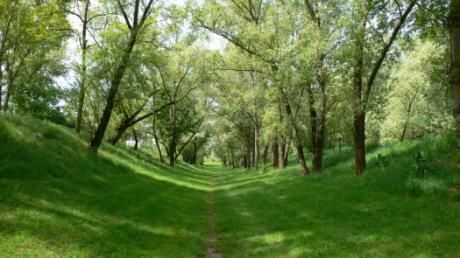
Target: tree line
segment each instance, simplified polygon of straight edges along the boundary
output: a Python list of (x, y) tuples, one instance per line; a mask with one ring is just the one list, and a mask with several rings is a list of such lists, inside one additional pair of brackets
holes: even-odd
[(253, 168), (257, 169), (270, 161), (273, 168), (286, 168), (291, 153), (296, 153), (303, 173), (320, 172), (323, 168), (323, 157), (326, 149), (353, 145), (356, 175), (361, 175), (366, 168), (366, 142), (402, 141), (455, 130), (460, 145), (460, 1), (436, 0), (337, 0), (329, 1), (315, 0), (271, 1), (256, 0), (188, 1), (179, 5), (168, 1), (144, 0), (72, 0), (12, 1), (0, 0), (0, 106), (2, 111), (26, 114), (64, 124), (88, 135), (90, 149), (96, 153), (105, 139), (111, 144), (130, 141), (136, 149), (145, 146), (156, 152), (160, 160), (174, 166), (179, 158), (191, 163), (202, 163), (205, 155), (217, 156), (226, 166)]

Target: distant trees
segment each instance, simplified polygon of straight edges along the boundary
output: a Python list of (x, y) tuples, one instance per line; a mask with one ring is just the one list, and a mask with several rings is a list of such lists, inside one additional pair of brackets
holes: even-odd
[[(200, 163), (209, 149), (228, 166), (256, 169), (269, 165), (275, 168), (285, 168), (291, 156), (297, 158), (303, 174), (322, 171), (324, 150), (354, 145), (355, 175), (361, 175), (366, 167), (366, 141), (386, 141), (410, 139), (448, 130), (456, 123), (460, 136), (459, 71), (459, 1), (406, 0), (402, 1), (344, 0), (327, 1), (317, 0), (273, 1), (250, 0), (194, 1), (176, 5), (168, 1), (138, 0), (98, 1), (93, 0), (13, 1), (0, 0), (0, 110), (30, 114), (42, 118), (74, 125), (76, 132), (87, 130), (90, 135), (90, 148), (96, 152), (104, 139), (113, 144), (132, 141), (136, 149), (150, 146), (161, 160), (175, 166), (179, 158), (191, 163)], [(78, 40), (78, 56), (69, 62), (70, 49), (75, 43), (64, 44), (72, 33)], [(454, 120), (445, 112), (454, 109)], [(75, 65), (74, 73), (68, 73), (70, 65)], [(209, 43), (210, 34), (213, 42), (217, 36), (221, 41)], [(447, 47), (447, 31), (450, 37), (450, 48)], [(449, 81), (452, 91), (446, 91)], [(442, 26), (447, 21), (448, 31)], [(58, 81), (67, 87), (61, 88)]]

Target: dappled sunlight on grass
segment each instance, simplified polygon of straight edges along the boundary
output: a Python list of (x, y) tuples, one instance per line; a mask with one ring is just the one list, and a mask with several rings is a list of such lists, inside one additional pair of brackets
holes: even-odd
[(13, 116), (5, 116), (0, 121), (0, 134), (2, 145), (0, 151), (0, 253), (10, 256), (32, 256), (49, 257), (64, 256), (77, 257), (100, 256), (122, 257), (133, 256), (156, 256), (189, 257), (201, 256), (205, 250), (207, 231), (206, 197), (209, 190), (207, 177), (210, 173), (198, 173), (185, 168), (172, 168), (159, 164), (149, 164), (134, 157), (127, 151), (111, 147), (104, 146), (99, 156), (89, 152), (85, 141), (77, 137), (67, 129), (35, 120), (17, 119)]
[[(443, 139), (435, 138), (373, 147), (369, 153), (369, 168), (361, 178), (354, 175), (352, 163), (352, 150), (346, 147), (341, 154), (332, 150), (325, 153), (325, 172), (303, 176), (295, 160), (284, 170), (249, 171), (225, 168), (215, 163), (198, 166), (180, 164), (175, 168), (155, 162), (128, 149), (104, 145), (98, 156), (88, 152), (86, 141), (64, 128), (37, 121), (2, 115), (0, 121), (0, 136), (2, 144), (0, 152), (0, 254), (10, 257), (21, 256), (44, 257), (204, 257), (209, 230), (209, 205), (211, 195), (214, 203), (217, 242), (215, 249), (226, 257), (386, 257), (407, 257), (460, 256), (460, 204), (448, 195), (446, 188), (459, 177), (442, 164), (449, 163)], [(441, 190), (414, 196), (407, 189), (408, 176), (413, 164), (413, 152), (423, 149), (432, 160), (436, 176), (422, 180), (425, 185), (435, 184)], [(378, 162), (378, 155), (383, 155), (390, 162), (383, 168)]]

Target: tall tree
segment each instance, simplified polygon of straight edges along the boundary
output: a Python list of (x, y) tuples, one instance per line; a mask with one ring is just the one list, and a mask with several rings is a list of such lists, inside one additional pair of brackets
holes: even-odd
[(410, 0), (403, 11), (398, 1), (396, 1), (397, 7), (399, 12), (399, 16), (391, 31), (389, 38), (383, 45), (375, 61), (370, 66), (370, 73), (367, 75), (365, 67), (366, 55), (366, 49), (369, 28), (372, 22), (373, 16), (377, 14), (379, 9), (385, 10), (387, 3), (385, 1), (381, 2), (377, 2), (365, 0), (355, 1), (355, 28), (352, 32), (352, 37), (354, 44), (354, 50), (353, 57), (354, 61), (353, 68), (353, 124), (354, 148), (355, 156), (355, 169), (356, 175), (361, 175), (366, 168), (365, 130), (366, 122), (366, 112), (371, 92), (383, 63), (384, 62), (391, 47), (396, 40), (399, 33), (418, 0)]
[(77, 35), (79, 39), (81, 54), (81, 60), (79, 72), (80, 76), (79, 81), (79, 88), (77, 109), (77, 113), (75, 125), (75, 129), (78, 134), (81, 129), (82, 122), (83, 116), (83, 110), (85, 102), (85, 97), (87, 90), (87, 62), (88, 50), (90, 46), (88, 42), (89, 42), (88, 37), (91, 32), (90, 30), (91, 28), (90, 23), (99, 17), (105, 16), (107, 14), (99, 13), (91, 14), (91, 0), (81, 0), (75, 2), (75, 9), (67, 10), (67, 12), (77, 18), (81, 24), (80, 32)]
[(460, 0), (452, 0), (450, 7), (449, 17), (448, 21), (450, 37), (451, 59), (451, 84), (453, 99), (453, 111), (456, 124), (457, 140), (458, 147), (460, 150)]
[(115, 103), (117, 93), (127, 67), (129, 63), (131, 54), (135, 45), (138, 40), (138, 37), (144, 27), (145, 22), (150, 14), (153, 2), (153, 0), (149, 0), (142, 13), (141, 13), (141, 7), (140, 0), (135, 0), (133, 8), (133, 16), (131, 20), (126, 11), (128, 9), (122, 4), (120, 0), (117, 0), (119, 8), (129, 32), (129, 37), (128, 41), (124, 47), (122, 56), (115, 68), (113, 72), (104, 110), (96, 132), (90, 144), (90, 149), (96, 152), (100, 146), (109, 123)]

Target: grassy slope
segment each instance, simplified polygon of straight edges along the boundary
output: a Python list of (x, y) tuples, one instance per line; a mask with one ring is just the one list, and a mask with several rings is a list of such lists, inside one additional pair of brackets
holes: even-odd
[[(297, 164), (284, 171), (258, 172), (235, 172), (221, 173), (215, 188), (218, 202), (216, 207), (219, 239), (217, 249), (229, 257), (424, 257), (460, 257), (460, 199), (458, 195), (451, 194), (446, 190), (459, 181), (459, 175), (450, 161), (453, 150), (448, 140), (436, 138), (391, 145), (380, 148), (374, 148), (369, 157), (371, 161), (365, 175), (359, 178), (354, 176), (351, 162), (352, 153), (350, 149), (341, 154), (331, 153), (326, 156), (325, 167), (329, 168), (323, 174), (305, 177), (301, 176)], [(407, 188), (408, 173), (413, 165), (413, 153), (419, 149), (423, 149), (426, 157), (430, 160), (433, 176), (426, 180), (430, 185), (445, 185), (438, 190), (416, 196), (410, 193)], [(385, 155), (390, 163), (388, 167), (382, 168), (377, 165), (376, 158), (379, 153)]]
[(48, 123), (17, 117), (0, 115), (0, 256), (9, 257), (25, 256), (48, 257), (62, 256), (77, 257), (85, 256), (150, 257), (160, 256), (179, 257), (193, 257), (200, 256), (205, 252), (207, 232), (206, 194), (208, 174), (188, 168), (179, 168), (175, 170), (168, 167), (154, 166), (145, 164), (126, 151), (108, 146), (104, 147), (99, 157), (88, 153), (85, 142), (67, 130)]
[[(105, 146), (98, 157), (88, 153), (85, 142), (67, 130), (47, 123), (18, 117), (0, 115), (0, 256), (58, 256), (85, 257), (90, 256), (145, 257), (201, 257), (205, 253), (208, 230), (208, 209), (206, 201), (212, 193), (214, 197), (218, 238), (217, 251), (227, 257), (292, 257), (411, 256), (429, 257), (436, 256), (460, 256), (460, 198), (448, 194), (445, 190), (449, 185), (459, 181), (450, 164), (452, 148), (445, 140), (435, 139), (391, 145), (381, 148), (374, 148), (370, 156), (370, 167), (365, 176), (357, 178), (353, 175), (349, 149), (340, 154), (331, 152), (326, 155), (325, 166), (329, 168), (322, 174), (302, 177), (295, 162), (290, 168), (282, 171), (256, 172), (226, 170), (219, 167), (198, 168), (184, 165), (174, 170), (165, 166), (144, 164), (129, 150)], [(413, 163), (412, 152), (421, 147), (431, 161), (434, 175), (431, 180), (436, 185), (445, 184), (444, 190), (418, 196), (411, 195), (407, 189), (407, 175)], [(379, 168), (376, 161), (378, 152), (386, 156), (390, 164), (386, 169)]]

